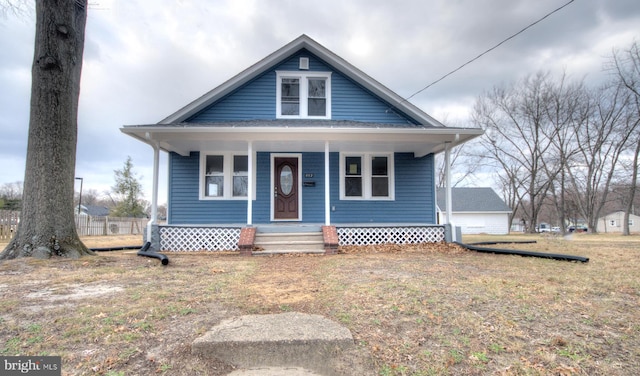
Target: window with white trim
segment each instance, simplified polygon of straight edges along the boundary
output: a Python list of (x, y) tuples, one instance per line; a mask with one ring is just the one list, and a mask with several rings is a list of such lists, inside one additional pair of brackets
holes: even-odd
[(609, 222), (610, 226), (615, 226), (613, 227), (617, 226), (617, 224), (616, 220), (610, 220)]
[(331, 118), (331, 72), (307, 72), (293, 71), (289, 72), (281, 71), (277, 71), (276, 100), (276, 118), (308, 118), (327, 119)]
[(248, 192), (248, 159), (247, 155), (227, 153), (211, 154), (201, 153), (200, 160), (200, 199), (246, 199)]
[(350, 200), (394, 200), (394, 163), (393, 154), (364, 153), (360, 154), (353, 153), (342, 153), (340, 157), (340, 193), (341, 199)]

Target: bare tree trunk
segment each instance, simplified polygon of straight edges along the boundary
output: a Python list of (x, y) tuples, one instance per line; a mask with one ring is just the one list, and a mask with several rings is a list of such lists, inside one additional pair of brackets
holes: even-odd
[(629, 218), (632, 211), (635, 195), (637, 184), (637, 179), (639, 166), (640, 146), (640, 139), (636, 140), (636, 145), (632, 169), (632, 180), (630, 186), (628, 201), (626, 209), (624, 213), (623, 226), (623, 235), (627, 236), (630, 235)]
[(75, 258), (85, 254), (93, 254), (81, 242), (75, 229), (73, 204), (74, 188), (74, 178), (77, 136), (77, 118), (87, 7), (87, 0), (37, 0), (36, 5), (36, 31), (32, 77), (31, 106), (22, 213), (16, 235), (0, 256), (0, 260), (31, 256), (41, 258), (59, 256)]

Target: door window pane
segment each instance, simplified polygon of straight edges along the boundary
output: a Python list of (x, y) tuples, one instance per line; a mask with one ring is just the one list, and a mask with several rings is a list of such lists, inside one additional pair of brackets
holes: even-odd
[(293, 188), (293, 173), (291, 168), (288, 164), (281, 169), (280, 176), (280, 184), (281, 193), (286, 196), (292, 192)]

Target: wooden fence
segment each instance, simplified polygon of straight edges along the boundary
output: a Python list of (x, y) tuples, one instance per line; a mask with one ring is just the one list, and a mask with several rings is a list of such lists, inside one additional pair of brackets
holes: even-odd
[(81, 236), (95, 236), (118, 235), (135, 235), (143, 233), (149, 220), (145, 218), (105, 217), (83, 215), (77, 216), (76, 214), (76, 223), (78, 234)]
[[(79, 236), (94, 236), (142, 234), (145, 229), (148, 222), (148, 218), (126, 218), (79, 215), (75, 215), (75, 220), (77, 231)], [(19, 222), (19, 211), (12, 211), (0, 210), (0, 240), (10, 240), (15, 233)]]
[(10, 240), (15, 233), (19, 220), (19, 216), (20, 212), (16, 211), (0, 210), (0, 240)]

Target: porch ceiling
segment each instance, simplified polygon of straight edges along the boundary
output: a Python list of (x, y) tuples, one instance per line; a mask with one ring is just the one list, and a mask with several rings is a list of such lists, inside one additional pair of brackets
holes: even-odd
[(127, 126), (120, 128), (122, 132), (149, 144), (158, 144), (161, 149), (168, 152), (172, 151), (182, 155), (187, 155), (192, 151), (246, 151), (250, 141), (254, 151), (279, 151), (324, 152), (325, 142), (329, 142), (329, 149), (333, 152), (348, 151), (352, 152), (365, 151), (410, 152), (419, 157), (432, 153), (438, 153), (444, 150), (445, 142), (450, 142), (452, 147), (463, 143), (481, 135), (483, 130), (475, 128), (414, 127), (377, 128), (373, 127), (320, 128), (314, 127), (240, 127), (178, 126), (151, 125), (147, 126)]

